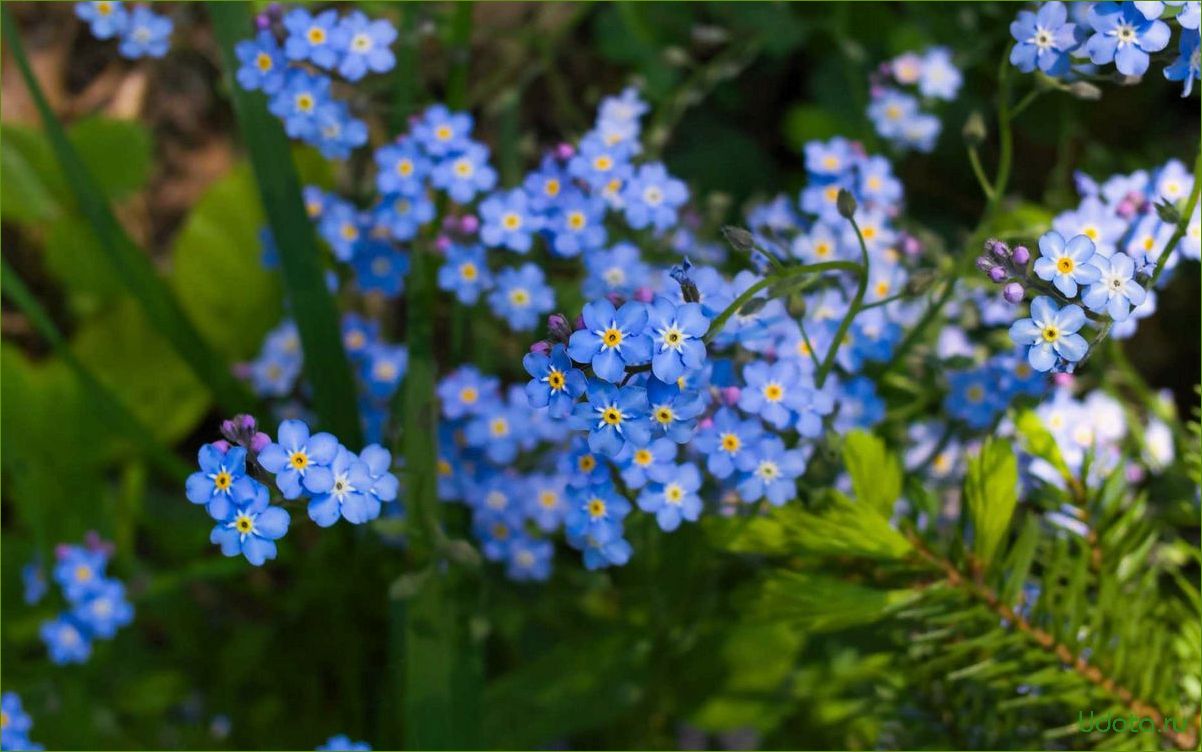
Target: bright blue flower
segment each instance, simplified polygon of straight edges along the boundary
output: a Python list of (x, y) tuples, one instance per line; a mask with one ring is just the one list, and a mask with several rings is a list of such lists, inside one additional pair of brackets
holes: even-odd
[(605, 245), (607, 234), (603, 221), (606, 210), (605, 203), (599, 198), (588, 196), (573, 188), (568, 188), (560, 195), (546, 226), (551, 235), (550, 249), (558, 256), (573, 257), (585, 252), (595, 251)]
[(628, 440), (637, 448), (646, 445), (651, 436), (647, 414), (648, 406), (646, 390), (635, 386), (620, 387), (597, 380), (589, 381), (586, 392), (589, 401), (575, 405), (572, 420), (574, 429), (589, 431), (589, 447), (594, 451), (615, 458)]
[[(521, 517), (516, 508), (506, 511), (497, 511), (485, 506), (477, 506), (472, 516), (472, 528), (484, 558), (489, 561), (502, 561), (508, 559), (511, 546), (521, 534)], [(512, 494), (507, 491), (491, 490), (487, 494), (495, 499), (504, 496), (508, 500)], [(503, 483), (508, 486), (508, 481), (500, 476), (495, 476), (489, 479), (488, 484)]]
[(76, 16), (81, 20), (89, 24), (92, 35), (99, 39), (108, 39), (122, 32), (128, 25), (129, 15), (123, 2), (101, 0), (94, 2), (77, 2), (74, 7)]
[(299, 333), (294, 322), (290, 319), (286, 319), (266, 336), (258, 358), (249, 365), (249, 373), (256, 393), (267, 396), (285, 396), (291, 391), (300, 372), (302, 364), (302, 354)]
[(547, 407), (552, 418), (564, 418), (570, 414), (577, 399), (585, 392), (586, 380), (583, 373), (574, 367), (563, 344), (555, 344), (548, 355), (534, 352), (527, 353), (523, 358), (523, 366), (532, 378), (526, 385), (525, 390), (530, 406), (536, 408)]
[(525, 515), (543, 531), (549, 533), (558, 529), (567, 510), (566, 483), (565, 478), (557, 473), (547, 475), (534, 475), (527, 478), (527, 491), (523, 498)]
[(588, 253), (583, 257), (587, 273), (582, 288), (583, 294), (589, 299), (601, 298), (611, 293), (615, 293), (624, 297), (630, 297), (636, 289), (647, 285), (651, 274), (650, 267), (641, 260), (639, 249), (633, 243), (619, 242), (610, 249)]
[(375, 208), (376, 220), (385, 226), (393, 239), (403, 242), (410, 240), (417, 236), (421, 227), (433, 220), (436, 210), (433, 202), (424, 192), (412, 196), (391, 194), (383, 196)]
[(510, 464), (518, 454), (520, 437), (518, 433), (524, 429), (525, 417), (520, 412), (499, 401), (495, 401), (490, 404), (483, 405), (481, 410), (475, 414), (466, 426), (465, 435), (468, 446), (482, 449), (490, 461), (501, 466)]
[(866, 377), (860, 376), (851, 379), (842, 384), (833, 384), (829, 378), (824, 388), (838, 389), (838, 411), (833, 424), (834, 431), (844, 433), (855, 428), (871, 428), (885, 418), (885, 402), (877, 395), (874, 382)]
[(122, 31), (118, 50), (121, 55), (130, 59), (137, 59), (143, 57), (162, 58), (168, 51), (173, 24), (170, 18), (155, 13), (145, 6), (137, 6), (129, 15), (128, 22)]
[(717, 478), (724, 479), (730, 476), (735, 470), (738, 459), (741, 454), (754, 450), (763, 434), (763, 428), (758, 420), (741, 420), (733, 410), (722, 406), (715, 414), (712, 421), (700, 430), (693, 446), (707, 456), (706, 470)]
[(800, 194), (799, 203), (803, 212), (817, 216), (822, 220), (836, 226), (841, 226), (845, 221), (838, 212), (836, 201), (840, 189), (853, 190), (855, 186), (852, 176), (845, 175), (830, 183), (809, 184)]
[(571, 488), (568, 492), (569, 509), (563, 521), (570, 544), (574, 538), (621, 523), (631, 510), (631, 506), (628, 500), (618, 493), (610, 481), (577, 488)]
[(338, 734), (330, 737), (323, 745), (314, 748), (319, 752), (369, 752), (373, 748), (366, 742), (357, 742), (350, 739), (350, 737), (344, 734)]
[(39, 631), (41, 639), (46, 644), (51, 662), (57, 665), (82, 664), (90, 657), (92, 649), (91, 639), (86, 630), (67, 614), (63, 614), (54, 619), (43, 622)]
[(538, 212), (547, 212), (556, 206), (562, 193), (570, 187), (570, 178), (564, 166), (554, 155), (550, 154), (544, 156), (537, 170), (527, 174), (522, 185), (528, 196), (531, 209)]
[(1037, 69), (1057, 78), (1068, 72), (1071, 63), (1069, 52), (1077, 46), (1076, 25), (1068, 21), (1065, 4), (1055, 0), (1041, 4), (1037, 12), (1025, 10), (1019, 12), (1016, 20), (1011, 23), (1010, 32), (1016, 42), (1010, 52), (1010, 62), (1023, 72), (1030, 73)]
[(514, 331), (528, 331), (534, 329), (542, 315), (551, 311), (554, 306), (554, 293), (546, 283), (543, 271), (536, 264), (528, 263), (518, 268), (506, 268), (497, 273), (495, 287), (488, 296), (489, 305), (495, 314), (505, 319)]
[(890, 359), (895, 346), (901, 338), (902, 328), (892, 320), (882, 307), (876, 307), (857, 315), (852, 326), (852, 348), (856, 360), (883, 362)]
[[(717, 317), (733, 300), (736, 294), (731, 290), (731, 284), (715, 269), (708, 266), (691, 271), (691, 278), (696, 286), (700, 304), (705, 315), (711, 318)], [(678, 292), (679, 301), (684, 302), (683, 295)]]
[(285, 131), (289, 137), (310, 140), (315, 140), (319, 132), (319, 115), (330, 102), (330, 89), (331, 81), (327, 76), (312, 74), (300, 68), (289, 68), (283, 85), (269, 100), (269, 111), (284, 121)]
[[(223, 554), (228, 557), (243, 555), (252, 566), (261, 566), (264, 562), (276, 558), (278, 545), (274, 542), (286, 534), (290, 521), (289, 515), (283, 508), (269, 505), (269, 492), (264, 485), (256, 483), (254, 493), (250, 496), (239, 499), (237, 504), (231, 506), (228, 516), (218, 521), (210, 533), (210, 542), (219, 545)], [(318, 477), (311, 465), (305, 479)], [(300, 421), (285, 421), (285, 424), (296, 423)], [(319, 433), (312, 440), (324, 435)], [(324, 477), (329, 478), (328, 468)], [(313, 446), (314, 441), (310, 441), (308, 445)], [(283, 423), (280, 432), (284, 431)]]
[(649, 421), (653, 434), (661, 434), (678, 444), (686, 443), (692, 438), (696, 430), (697, 419), (705, 409), (705, 403), (700, 393), (682, 390), (675, 381), (665, 383), (654, 377), (649, 377), (646, 383)]
[(502, 247), (523, 254), (530, 250), (533, 235), (542, 228), (542, 219), (529, 210), (527, 194), (520, 188), (489, 196), (479, 205), (479, 214), (481, 219), (480, 238), (485, 245), (491, 247)]
[(1099, 2), (1092, 7), (1088, 17), (1094, 33), (1082, 48), (1094, 64), (1102, 65), (1114, 62), (1119, 73), (1129, 76), (1141, 76), (1146, 72), (1150, 61), (1149, 53), (1158, 52), (1166, 47), (1170, 38), (1170, 30), (1167, 24), (1158, 20), (1149, 20), (1130, 2)]
[(658, 296), (647, 306), (647, 323), (646, 330), (652, 340), (652, 371), (659, 380), (673, 383), (687, 371), (696, 370), (703, 366), (706, 358), (706, 347), (703, 339), (709, 328), (709, 320), (698, 303), (675, 304), (666, 298)]
[(784, 360), (771, 364), (761, 361), (749, 362), (743, 369), (744, 386), (740, 392), (738, 404), (743, 411), (760, 417), (778, 429), (784, 429), (794, 417), (790, 408), (804, 387), (799, 383), (800, 375), (794, 362)]
[(647, 446), (636, 448), (628, 443), (613, 461), (619, 467), (622, 480), (626, 487), (632, 489), (642, 488), (649, 480), (651, 471), (658, 466), (669, 465), (675, 461), (678, 451), (677, 444), (668, 438), (659, 438), (650, 442)]
[(366, 123), (351, 116), (348, 106), (343, 102), (331, 100), (318, 110), (315, 121), (315, 131), (305, 136), (305, 140), (317, 147), (320, 153), (327, 159), (347, 159), (353, 150), (367, 143), (368, 135)]
[(381, 502), (388, 502), (393, 501), (397, 498), (399, 486), (399, 480), (396, 475), (391, 472), (392, 464), (392, 454), (377, 443), (372, 443), (365, 447), (359, 454), (359, 459), (365, 467), (370, 484), (359, 490), (374, 497)]
[(595, 123), (595, 132), (608, 143), (621, 143), (637, 146), (636, 140), (639, 134), (641, 117), (648, 111), (649, 105), (638, 97), (638, 91), (633, 87), (628, 87), (618, 96), (605, 97), (599, 104)]
[(342, 17), (332, 32), (330, 42), (342, 55), (337, 71), (349, 81), (359, 81), (367, 72), (382, 73), (392, 70), (396, 61), (390, 46), (396, 39), (398, 32), (388, 20), (371, 20), (362, 12), (355, 10)]
[(900, 133), (892, 137), (898, 144), (921, 152), (928, 153), (932, 151), (942, 127), (941, 121), (934, 115), (927, 113), (916, 113), (907, 118), (900, 126)]
[(973, 429), (983, 429), (988, 427), (994, 419), (1006, 406), (1005, 395), (998, 388), (998, 375), (986, 366), (975, 370), (949, 372), (947, 376), (950, 389), (944, 401), (944, 407), (949, 416), (961, 420)]
[(319, 232), (330, 246), (338, 260), (344, 262), (350, 261), (364, 235), (364, 231), (368, 218), (348, 202), (337, 199), (331, 199), (325, 208), (319, 224)]
[(1188, 97), (1192, 91), (1194, 80), (1202, 80), (1202, 63), (1200, 63), (1200, 39), (1199, 30), (1185, 30), (1181, 33), (1179, 47), (1179, 55), (1163, 72), (1166, 80), (1183, 82), (1183, 88), (1182, 97)]
[(654, 228), (656, 232), (663, 232), (676, 225), (679, 208), (688, 200), (688, 190), (683, 182), (670, 176), (662, 163), (642, 164), (624, 186), (621, 193), (624, 214), (628, 224), (634, 229)]
[(0, 746), (5, 750), (28, 749), (29, 745), (28, 734), (32, 727), (32, 719), (24, 709), (19, 696), (14, 692), (9, 691), (0, 696), (0, 713), (4, 719), (0, 726)]
[(411, 131), (412, 136), (428, 154), (434, 157), (441, 157), (463, 151), (468, 148), (473, 125), (471, 114), (451, 112), (445, 105), (436, 104), (427, 108), (419, 119), (414, 124)]
[(1005, 396), (1005, 402), (1008, 403), (1017, 396), (1041, 397), (1047, 392), (1049, 384), (1047, 377), (1030, 366), (1021, 349), (1012, 354), (1003, 353), (990, 361), (1001, 371), (1001, 389)]
[(407, 347), (400, 345), (390, 345), (379, 343), (368, 349), (360, 367), (360, 377), (370, 395), (377, 400), (387, 400), (394, 394), (405, 374), (408, 363)]
[(479, 143), (468, 141), (460, 153), (446, 157), (436, 164), (432, 173), (431, 181), (434, 186), (446, 192), (453, 201), (462, 204), (469, 203), (478, 192), (486, 192), (493, 189), (497, 181), (497, 172), (488, 164), (489, 156), (489, 147)]
[(888, 139), (902, 139), (906, 124), (919, 115), (917, 100), (912, 96), (893, 89), (887, 89), (873, 99), (868, 108), (868, 114), (874, 125), (878, 134)]
[(84, 598), (74, 604), (71, 613), (77, 623), (84, 626), (90, 634), (98, 638), (107, 639), (114, 637), (118, 629), (131, 623), (135, 611), (126, 598), (124, 585), (115, 579), (105, 579)]
[(407, 196), (417, 196), (425, 191), (425, 182), (429, 176), (432, 168), (432, 162), (422, 153), (415, 139), (407, 138), (395, 143), (383, 146), (374, 153), (377, 166), (376, 186), (381, 194), (399, 194)]
[[(1151, 274), (1161, 255), (1169, 251), (1168, 242), (1175, 230), (1175, 225), (1162, 221), (1156, 213), (1152, 212), (1141, 217), (1131, 226), (1127, 237), (1125, 250), (1135, 263), (1137, 271)], [(1177, 254), (1172, 254), (1165, 264), (1165, 271), (1171, 270), (1177, 263)]]
[(283, 18), (283, 24), (287, 33), (284, 50), (288, 59), (294, 61), (308, 61), (321, 68), (329, 70), (334, 68), (338, 61), (339, 51), (333, 42), (332, 36), (337, 20), (337, 11), (332, 9), (323, 11), (315, 16), (300, 8), (289, 11)]
[(268, 445), (258, 454), (257, 462), (266, 470), (274, 475), (278, 487), (286, 499), (296, 499), (302, 494), (302, 487), (314, 493), (319, 493), (329, 489), (332, 484), (332, 478), (329, 467), (339, 449), (339, 443), (333, 435), (323, 432), (311, 435), (308, 426), (301, 420), (285, 420), (279, 426), (278, 441)]
[(569, 544), (583, 552), (583, 563), (589, 571), (615, 566), (624, 566), (632, 554), (632, 547), (623, 537), (623, 530), (620, 521), (606, 524), (590, 526), (578, 535), (570, 535), (567, 539)]
[(761, 439), (753, 449), (739, 454), (736, 460), (738, 469), (746, 474), (737, 485), (737, 492), (743, 502), (750, 503), (766, 497), (773, 506), (780, 506), (797, 496), (797, 479), (805, 472), (806, 456), (800, 449), (787, 450), (779, 437), (769, 435)]
[(805, 164), (807, 172), (813, 177), (819, 180), (832, 180), (846, 173), (853, 164), (855, 156), (850, 143), (847, 139), (837, 136), (826, 142), (816, 140), (807, 142), (803, 148), (805, 156)]
[(1157, 309), (1156, 290), (1147, 290), (1144, 303), (1134, 308), (1128, 318), (1121, 322), (1117, 322), (1111, 327), (1109, 337), (1116, 339), (1127, 339), (1134, 335), (1138, 325), (1138, 321), (1154, 314)]
[(272, 32), (262, 29), (253, 40), (244, 40), (237, 43), (235, 53), (241, 65), (236, 73), (237, 83), (247, 91), (261, 90), (268, 95), (274, 95), (285, 83), (286, 60)]
[(835, 410), (835, 398), (832, 385), (828, 384), (822, 389), (817, 389), (809, 375), (799, 376), (798, 383), (792, 388), (789, 406), (797, 416), (793, 426), (800, 436), (808, 438), (816, 438), (822, 435), (824, 428), (823, 419)]
[[(765, 293), (759, 292), (753, 298), (766, 299), (765, 303), (751, 312), (746, 312), (746, 306), (741, 307), (728, 320), (717, 340), (718, 346), (724, 346), (732, 342), (736, 342), (746, 348), (755, 352), (763, 352), (773, 346), (778, 328), (787, 317), (782, 301), (777, 298), (768, 299)], [(745, 270), (738, 273), (729, 288), (731, 298), (725, 301), (727, 304), (755, 284), (763, 280), (761, 276), (749, 270)], [(702, 301), (703, 310), (708, 309), (704, 297)]]
[(379, 323), (371, 320), (365, 319), (354, 313), (343, 314), (341, 324), (342, 340), (345, 351), (352, 361), (358, 361), (366, 352), (369, 346), (378, 342), (380, 327)]
[(590, 447), (586, 437), (578, 436), (573, 439), (569, 450), (560, 456), (558, 467), (559, 472), (566, 476), (569, 486), (576, 488), (591, 484), (607, 482), (610, 477), (609, 466), (605, 458), (594, 452)]
[(1047, 295), (1033, 299), (1030, 308), (1031, 317), (1017, 320), (1010, 328), (1010, 336), (1016, 345), (1029, 347), (1027, 357), (1032, 367), (1041, 372), (1049, 371), (1061, 360), (1068, 363), (1076, 362), (1084, 356), (1088, 348), (1086, 341), (1078, 332), (1087, 319), (1079, 306), (1070, 304), (1060, 308)]
[(464, 365), (453, 371), (441, 380), (436, 391), (442, 406), (442, 413), (448, 420), (455, 420), (491, 409), (500, 399), (498, 378), (484, 375), (474, 365)]
[(381, 509), (380, 500), (368, 492), (373, 484), (366, 464), (343, 446), (339, 446), (329, 468), (331, 481), (323, 491), (311, 490), (312, 495), (307, 509), (309, 517), (320, 527), (331, 527), (340, 517), (352, 524), (363, 524), (378, 517)]
[(583, 309), (584, 328), (573, 332), (569, 340), (568, 353), (577, 362), (590, 364), (598, 378), (614, 383), (623, 380), (626, 368), (647, 363), (652, 357), (652, 339), (645, 331), (648, 320), (647, 306), (637, 301), (629, 301), (616, 310), (610, 301), (604, 298), (587, 303)]
[(536, 539), (520, 534), (514, 538), (509, 547), (507, 563), (506, 576), (515, 581), (544, 581), (549, 579), (554, 548), (550, 541), (543, 539)]
[(36, 561), (25, 564), (21, 569), (21, 575), (23, 586), (23, 594), (24, 602), (28, 605), (33, 605), (41, 601), (48, 591), (48, 585), (43, 567)]
[(672, 532), (679, 526), (682, 520), (693, 522), (697, 520), (702, 509), (702, 502), (697, 493), (701, 486), (701, 477), (695, 465), (689, 463), (656, 467), (653, 477), (653, 482), (646, 487), (638, 497), (638, 505), (641, 510), (655, 514), (658, 526), (665, 532)]
[(1074, 237), (1066, 243), (1062, 235), (1053, 230), (1046, 233), (1039, 238), (1040, 258), (1036, 259), (1033, 268), (1036, 275), (1041, 279), (1052, 282), (1055, 287), (1066, 296), (1070, 298), (1077, 296), (1079, 284), (1092, 284), (1101, 277), (1098, 268), (1089, 262), (1095, 253), (1095, 246), (1088, 236), (1080, 235)]
[(409, 255), (395, 249), (390, 243), (366, 242), (360, 246), (351, 263), (355, 273), (357, 286), (361, 292), (377, 292), (388, 298), (397, 297), (403, 291), (405, 278), (409, 269)]
[(1116, 253), (1109, 258), (1095, 256), (1091, 261), (1100, 271), (1100, 277), (1082, 294), (1082, 301), (1090, 310), (1100, 313), (1104, 311), (1115, 321), (1123, 321), (1127, 319), (1133, 307), (1142, 304), (1146, 296), (1146, 291), (1133, 278), (1135, 274), (1135, 265), (1131, 258), (1123, 253)]
[(252, 480), (246, 473), (246, 450), (239, 446), (231, 446), (225, 451), (217, 445), (209, 443), (200, 447), (198, 459), (200, 470), (190, 475), (185, 483), (187, 499), (195, 504), (205, 505), (208, 512), (214, 519), (224, 519), (228, 514), (229, 508), (238, 494), (246, 495), (251, 490)]
[(486, 291), (492, 287), (492, 275), (487, 265), (485, 248), (475, 245), (467, 246), (453, 245), (448, 248), (443, 265), (439, 268), (438, 277), (439, 288), (448, 292), (453, 292), (460, 303), (471, 305), (475, 304), (482, 292)]
[(631, 150), (628, 144), (608, 144), (598, 135), (588, 135), (580, 143), (577, 152), (568, 163), (568, 171), (571, 176), (582, 181), (595, 191), (613, 194), (620, 189), (633, 171), (629, 161)]
[(93, 592), (104, 580), (108, 557), (103, 551), (79, 546), (70, 546), (60, 551), (53, 572), (53, 579), (59, 584), (65, 598), (73, 604)]
[(859, 163), (857, 193), (868, 205), (896, 206), (902, 200), (903, 190), (901, 182), (895, 177), (889, 160), (882, 156), (872, 156), (864, 159)]

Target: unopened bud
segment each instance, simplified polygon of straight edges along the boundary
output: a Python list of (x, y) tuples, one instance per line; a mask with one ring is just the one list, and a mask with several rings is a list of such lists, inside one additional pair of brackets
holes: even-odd
[(975, 111), (970, 114), (965, 123), (962, 130), (962, 137), (969, 146), (976, 146), (980, 144), (985, 140), (987, 133), (984, 119), (980, 113)]
[(459, 229), (462, 233), (470, 235), (476, 233), (479, 228), (479, 219), (473, 214), (467, 214), (460, 218), (459, 223)]
[(268, 444), (272, 443), (269, 435), (263, 432), (256, 432), (251, 438), (249, 444), (249, 449), (253, 454), (257, 454), (263, 451)]
[(991, 239), (986, 241), (985, 248), (988, 253), (999, 260), (1003, 261), (1007, 259), (1011, 256), (1011, 251), (1009, 247), (1001, 241), (996, 239)]
[(1002, 294), (1005, 301), (1013, 305), (1019, 304), (1024, 299), (1025, 289), (1019, 282), (1010, 282), (1003, 287)]
[(571, 158), (575, 153), (575, 148), (572, 144), (564, 142), (557, 145), (554, 150), (555, 157), (560, 160), (565, 161)]
[(231, 447), (231, 443), (223, 439), (212, 442), (213, 446), (223, 453), (228, 452)]
[(753, 235), (747, 230), (742, 228), (731, 226), (726, 226), (721, 230), (724, 236), (734, 249), (742, 253), (748, 253), (754, 248), (755, 244)]
[(994, 262), (987, 257), (983, 255), (978, 257), (975, 262), (976, 267), (981, 271), (987, 274), (995, 267)]
[(1181, 217), (1180, 213), (1175, 205), (1166, 199), (1154, 206), (1160, 219), (1164, 222), (1171, 225), (1176, 225), (1181, 221)]
[(995, 283), (1000, 283), (1004, 281), (1008, 275), (1006, 270), (1000, 266), (996, 266), (989, 270), (988, 275), (991, 281)]
[(857, 208), (857, 203), (853, 195), (847, 189), (840, 189), (837, 195), (836, 203), (836, 207), (839, 214), (846, 219), (853, 219)]
[(730, 387), (725, 387), (720, 390), (720, 395), (724, 403), (729, 406), (735, 406), (739, 401), (741, 394), (740, 388), (735, 386), (728, 386)]
[(1101, 98), (1102, 90), (1097, 86), (1091, 83), (1084, 81), (1075, 81), (1066, 88), (1070, 94), (1080, 99), (1090, 101), (1095, 101)]
[(1030, 261), (1030, 251), (1024, 246), (1016, 246), (1011, 253), (1011, 259), (1016, 266), (1023, 267)]
[(650, 303), (654, 298), (654, 290), (649, 287), (643, 286), (635, 289), (632, 297), (634, 300), (645, 303)]
[(572, 334), (573, 330), (567, 318), (563, 314), (555, 313), (549, 316), (547, 320), (548, 329), (552, 340), (555, 341), (566, 343)]
[(539, 340), (530, 345), (529, 351), (533, 353), (544, 355), (549, 355), (552, 349), (551, 343), (545, 340)]
[(932, 270), (919, 270), (914, 272), (906, 282), (905, 290), (908, 295), (915, 296), (925, 293), (931, 286), (937, 277), (937, 274)]

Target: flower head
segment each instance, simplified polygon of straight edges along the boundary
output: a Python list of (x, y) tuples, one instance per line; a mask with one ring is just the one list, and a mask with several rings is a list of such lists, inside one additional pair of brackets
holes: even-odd
[(1032, 367), (1041, 372), (1051, 370), (1059, 360), (1070, 363), (1080, 360), (1087, 351), (1086, 341), (1078, 332), (1085, 322), (1084, 314), (1079, 306), (1070, 304), (1060, 308), (1047, 296), (1041, 296), (1032, 301), (1030, 309), (1031, 316), (1015, 322), (1010, 329), (1010, 335), (1015, 344), (1028, 347), (1027, 357)]
[(1046, 281), (1051, 281), (1056, 288), (1067, 297), (1071, 298), (1077, 295), (1079, 284), (1091, 284), (1099, 278), (1098, 267), (1088, 263), (1095, 253), (1095, 244), (1088, 236), (1080, 235), (1074, 237), (1066, 243), (1062, 235), (1053, 230), (1046, 233), (1039, 239), (1040, 258), (1036, 260), (1033, 267), (1037, 276)]

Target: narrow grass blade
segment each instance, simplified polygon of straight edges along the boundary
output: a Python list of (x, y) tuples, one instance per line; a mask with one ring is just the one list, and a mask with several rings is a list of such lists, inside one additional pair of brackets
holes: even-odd
[(269, 113), (263, 95), (242, 90), (233, 79), (238, 65), (234, 49), (238, 41), (251, 37), (254, 30), (249, 2), (213, 2), (206, 4), (221, 49), (227, 83), (243, 139), (259, 186), (260, 194), (279, 253), (287, 297), (299, 331), (304, 355), (305, 373), (313, 390), (313, 403), (323, 429), (331, 431), (350, 447), (357, 448), (363, 444), (355, 388), (350, 368), (341, 340), (339, 320), (334, 302), (327, 288), (317, 242), (303, 203), (298, 175), (282, 125)]
[(80, 381), (92, 396), (96, 410), (106, 415), (109, 421), (125, 433), (155, 466), (169, 478), (182, 482), (192, 469), (167, 448), (153, 439), (153, 433), (134, 416), (107, 387), (94, 377), (74, 355), (53, 322), (16, 273), (4, 260), (0, 258), (0, 282), (4, 295), (23, 312), (38, 331), (50, 344), (56, 353), (76, 374)]
[(253, 408), (255, 400), (248, 390), (233, 377), (226, 363), (213, 352), (190, 321), (168, 287), (157, 274), (148, 256), (140, 250), (115, 219), (105, 197), (66, 135), (64, 128), (50, 108), (28, 62), (16, 24), (6, 6), (3, 12), (3, 38), (13, 56), (42, 120), (50, 143), (80, 210), (91, 226), (108, 261), (145, 311), (150, 321), (163, 333), (224, 409), (231, 412), (246, 411)]

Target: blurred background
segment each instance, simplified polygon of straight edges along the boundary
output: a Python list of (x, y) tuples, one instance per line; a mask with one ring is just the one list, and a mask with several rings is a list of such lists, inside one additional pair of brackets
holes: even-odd
[[(105, 421), (62, 359), (6, 297), (2, 321), (3, 555), (3, 688), (19, 687), (47, 748), (218, 747), (309, 748), (340, 730), (383, 747), (398, 744), (398, 605), (387, 593), (404, 567), (404, 555), (367, 530), (294, 528), (277, 564), (259, 570), (219, 556), (208, 542), (208, 527), (177, 486), (162, 482), (140, 450)], [(799, 147), (807, 140), (843, 134), (887, 155), (865, 116), (869, 74), (883, 59), (938, 43), (951, 47), (966, 79), (958, 99), (941, 112), (945, 128), (934, 153), (896, 158), (912, 220), (943, 235), (951, 251), (984, 206), (958, 132), (971, 111), (991, 117), (997, 67), (1017, 5), (1001, 3), (584, 3), (480, 3), (473, 8), (468, 89), (480, 139), (492, 144), (503, 174), (528, 170), (545, 148), (588, 130), (598, 99), (638, 83), (663, 130), (662, 158), (718, 223), (738, 221), (748, 201), (796, 191), (805, 177)], [(481, 594), (487, 677), (536, 661), (538, 671), (488, 685), (483, 712), (495, 743), (595, 747), (874, 747), (890, 729), (873, 710), (889, 691), (888, 659), (872, 630), (835, 644), (769, 629), (723, 645), (712, 662), (639, 661), (607, 619), (624, 604), (596, 577), (567, 566), (546, 587), (487, 580)], [(281, 313), (279, 282), (259, 264), (261, 209), (238, 138), (216, 45), (202, 4), (163, 4), (176, 25), (172, 48), (165, 59), (132, 63), (89, 34), (68, 3), (8, 3), (38, 80), (131, 237), (149, 252), (201, 332), (230, 362), (250, 359)], [(224, 417), (105, 266), (73, 201), (6, 44), (3, 60), (0, 231), (5, 261), (26, 281), (78, 358), (188, 464)], [(1139, 86), (1108, 86), (1100, 102), (1044, 95), (1016, 123), (1015, 210), (1047, 217), (1076, 205), (1073, 171), (1101, 178), (1194, 155), (1199, 134), (1197, 99), (1180, 99), (1178, 86), (1151, 76)], [(25, 605), (20, 569), (61, 542), (80, 542), (90, 530), (115, 543), (115, 563), (136, 603), (137, 619), (82, 666), (52, 667), (36, 631), (54, 607)], [(1170, 390), (1184, 415), (1197, 403), (1200, 295), (1197, 266), (1186, 264), (1125, 349), (1150, 386)], [(417, 35), (417, 66), (366, 82), (358, 105), (386, 101), (396, 87), (415, 86), (424, 103), (441, 99), (448, 83), (448, 5), (357, 3), (369, 15), (391, 17)], [(698, 531), (681, 531), (661, 554), (679, 563), (671, 578), (652, 583), (668, 602), (646, 630), (669, 640), (696, 600), (719, 599), (740, 573), (709, 561)], [(372, 105), (368, 119), (376, 141), (395, 133), (410, 114)], [(327, 186), (340, 179), (314, 152), (297, 150), (303, 178)], [(497, 343), (496, 370), (517, 379), (523, 342)], [(716, 703), (711, 689), (737, 672), (747, 691)], [(345, 170), (362, 175), (370, 164), (352, 159)], [(716, 610), (718, 622), (738, 611), (732, 602)], [(704, 630), (690, 649), (707, 653)]]

